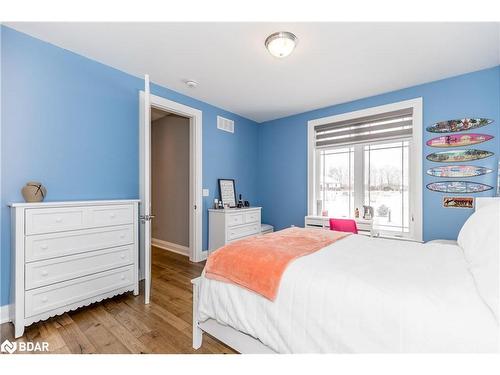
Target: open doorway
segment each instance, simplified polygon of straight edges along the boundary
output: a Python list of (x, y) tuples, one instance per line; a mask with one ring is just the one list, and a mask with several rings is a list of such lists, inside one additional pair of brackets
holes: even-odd
[(152, 245), (158, 248), (190, 257), (190, 243), (189, 239), (190, 221), (189, 189), (190, 183), (190, 133), (189, 118), (152, 107), (151, 112), (151, 207), (155, 217), (152, 223)]
[[(176, 250), (186, 252), (191, 262), (199, 262), (206, 259), (206, 252), (202, 252), (202, 111), (149, 93), (149, 80), (146, 75), (145, 84), (145, 91), (140, 91), (139, 146), (139, 175), (140, 215), (141, 222), (139, 235), (140, 251), (140, 279), (145, 279), (144, 295), (146, 304), (150, 302), (151, 286), (152, 226), (155, 218), (155, 213), (152, 209), (152, 170), (151, 166), (152, 156), (152, 141), (153, 121), (166, 117), (174, 116), (180, 119), (185, 125), (189, 124), (189, 141), (188, 146), (189, 152), (188, 161), (189, 167), (188, 186), (183, 188), (188, 190), (189, 197), (188, 212), (188, 229), (189, 235), (188, 250), (185, 249), (185, 238)], [(164, 200), (161, 194), (156, 199)], [(155, 120), (150, 116), (154, 114)]]

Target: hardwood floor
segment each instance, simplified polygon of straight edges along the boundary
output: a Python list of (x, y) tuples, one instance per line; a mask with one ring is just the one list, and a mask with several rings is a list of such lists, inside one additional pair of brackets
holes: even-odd
[[(15, 341), (49, 342), (49, 353), (119, 353), (123, 354), (134, 353), (197, 353), (227, 354), (236, 352), (205, 333), (202, 347), (196, 351), (191, 347), (192, 335), (192, 288), (189, 280), (200, 275), (204, 264), (191, 263), (186, 257), (153, 247), (152, 284), (151, 304), (144, 306), (142, 290), (140, 295), (136, 297), (130, 293), (91, 305), (42, 322), (36, 323), (26, 328), (24, 336)], [(13, 324), (7, 323), (0, 325), (1, 341), (8, 339), (13, 341)]]

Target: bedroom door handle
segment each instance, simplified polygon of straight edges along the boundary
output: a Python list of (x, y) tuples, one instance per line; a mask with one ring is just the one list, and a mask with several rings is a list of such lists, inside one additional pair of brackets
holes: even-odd
[(146, 221), (150, 221), (155, 218), (155, 215), (140, 215), (139, 217), (141, 221), (142, 224), (143, 222), (143, 225)]

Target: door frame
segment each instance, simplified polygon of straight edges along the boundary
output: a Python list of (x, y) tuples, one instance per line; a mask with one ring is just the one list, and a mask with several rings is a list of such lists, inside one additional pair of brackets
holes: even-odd
[[(189, 217), (189, 258), (191, 262), (199, 262), (206, 259), (206, 255), (202, 248), (202, 233), (203, 229), (202, 216), (203, 209), (202, 202), (202, 111), (156, 95), (150, 94), (150, 107), (166, 111), (170, 113), (189, 118), (190, 134), (190, 166), (189, 207), (192, 209)], [(151, 143), (144, 148), (140, 146), (139, 150), (139, 160), (151, 156)], [(143, 267), (145, 254), (141, 251), (140, 258), (140, 262), (141, 268), (140, 273), (142, 279), (144, 275), (144, 271)], [(140, 191), (144, 188), (144, 183), (139, 174), (139, 179)], [(141, 89), (139, 102), (142, 103), (145, 93)], [(151, 120), (149, 123), (151, 133)], [(151, 173), (149, 177), (151, 180)]]

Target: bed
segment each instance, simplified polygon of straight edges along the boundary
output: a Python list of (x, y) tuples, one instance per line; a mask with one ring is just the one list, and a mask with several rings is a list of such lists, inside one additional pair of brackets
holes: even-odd
[(466, 223), (460, 234), (458, 243), (434, 241), (424, 244), (352, 235), (292, 262), (283, 274), (276, 299), (272, 301), (237, 285), (208, 278), (203, 274), (193, 281), (193, 348), (200, 348), (204, 331), (241, 353), (341, 353), (498, 352), (498, 247), (500, 204), (499, 199), (477, 200), (477, 211)]

